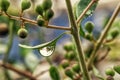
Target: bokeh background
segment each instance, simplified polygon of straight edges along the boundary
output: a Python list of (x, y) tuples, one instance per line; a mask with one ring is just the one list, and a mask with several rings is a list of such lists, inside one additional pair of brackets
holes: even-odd
[[(50, 29), (33, 25), (30, 24), (26, 24), (26, 27), (29, 32), (29, 34), (27, 38), (25, 39), (24, 40), (19, 38), (16, 34), (15, 32), (14, 37), (12, 49), (9, 55), (9, 60), (8, 60), (11, 64), (12, 62), (14, 66), (20, 69), (24, 70), (26, 69), (25, 67), (32, 72), (34, 76), (42, 71), (49, 69), (49, 66), (47, 62), (44, 62), (45, 58), (42, 56), (40, 54), (38, 50), (26, 50), (19, 47), (18, 44), (20, 43), (34, 46), (51, 40), (53, 39), (63, 32), (65, 31), (63, 30)], [(95, 25), (94, 34), (94, 36), (98, 37), (101, 31), (104, 26), (103, 25), (106, 18), (110, 16), (120, 0), (100, 0), (98, 6), (93, 14), (93, 15), (86, 19), (82, 22), (82, 24), (83, 26), (86, 21), (93, 21)], [(49, 24), (68, 27), (69, 25), (69, 21), (68, 19), (66, 6), (64, 0), (53, 0), (54, 3), (52, 7), (55, 13), (55, 15), (51, 20)], [(120, 53), (119, 49), (120, 47), (119, 45), (120, 41), (119, 36), (112, 44), (111, 42), (111, 47), (112, 49), (110, 53), (105, 60), (97, 64), (102, 74), (105, 75), (104, 70), (108, 67), (112, 66), (117, 63), (119, 63), (120, 57), (119, 58)], [(71, 36), (70, 35), (66, 35), (62, 37), (57, 43), (56, 49), (52, 56), (51, 56), (53, 60), (56, 64), (60, 64), (59, 63), (62, 58), (62, 54), (66, 53), (65, 52), (63, 49), (64, 44), (67, 44), (72, 42)], [(32, 3), (32, 7), (28, 10), (24, 12), (24, 17), (31, 19), (36, 20), (37, 14), (34, 10), (35, 6), (41, 2), (41, 0), (31, 0), (33, 4)], [(11, 4), (9, 9), (8, 12), (10, 14), (18, 16), (19, 15), (20, 7), (20, 0), (10, 0)], [(0, 58), (2, 61), (4, 54), (4, 53), (6, 50), (6, 46), (9, 39), (6, 37), (4, 38), (0, 38)], [(46, 73), (39, 77), (38, 76), (38, 80), (51, 80), (47, 71)], [(118, 26), (120, 30), (120, 23), (118, 25), (118, 22), (120, 22), (120, 18), (119, 15), (113, 26)], [(84, 49), (89, 43), (89, 41), (82, 39), (83, 43), (82, 44)], [(4, 80), (4, 77), (2, 73), (2, 69), (1, 68), (0, 76), (0, 80)], [(20, 76), (10, 71), (12, 73), (11, 76), (15, 75), (15, 77), (13, 78), (19, 78)], [(21, 27), (18, 25), (20, 24), (16, 25), (15, 31), (16, 31)], [(77, 0), (70, 0), (72, 1), (72, 2), (73, 7)], [(117, 79), (115, 80), (118, 80), (120, 76), (116, 76)], [(2, 21), (4, 19), (0, 17), (0, 21)], [(23, 80), (24, 79), (20, 79), (18, 80)], [(43, 61), (44, 63), (41, 62)], [(17, 80), (19, 79), (15, 79)], [(19, 23), (19, 20), (18, 22)]]

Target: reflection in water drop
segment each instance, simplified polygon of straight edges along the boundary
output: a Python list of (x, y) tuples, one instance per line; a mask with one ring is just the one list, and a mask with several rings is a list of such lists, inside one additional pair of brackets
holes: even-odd
[(55, 47), (56, 46), (49, 46), (45, 47), (39, 50), (39, 51), (42, 56), (47, 56), (45, 57), (52, 55), (53, 51), (54, 53)]

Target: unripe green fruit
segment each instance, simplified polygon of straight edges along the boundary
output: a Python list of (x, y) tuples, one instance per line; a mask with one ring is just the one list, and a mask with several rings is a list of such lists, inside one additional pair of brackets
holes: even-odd
[(21, 4), (22, 10), (23, 11), (31, 7), (31, 3), (30, 0), (22, 0)]
[(62, 60), (61, 64), (64, 69), (69, 66), (69, 61), (67, 60)]
[(93, 22), (89, 21), (85, 23), (85, 29), (90, 33), (93, 31), (94, 27), (94, 26)]
[(54, 13), (52, 9), (48, 9), (45, 13), (45, 16), (46, 20), (50, 20), (54, 15)]
[(66, 53), (68, 54), (67, 58), (70, 60), (73, 60), (75, 58), (75, 54), (73, 51)]
[(107, 68), (109, 69), (106, 69), (105, 73), (107, 74), (105, 75), (114, 76), (115, 74), (115, 73), (113, 69), (112, 68)]
[(40, 14), (37, 18), (37, 24), (40, 26), (44, 26), (45, 25), (45, 21)]
[(38, 14), (43, 15), (43, 9), (41, 5), (37, 5), (35, 9), (35, 10)]
[(25, 38), (27, 37), (28, 33), (28, 31), (24, 28), (20, 28), (17, 33), (19, 37), (24, 39)]
[(115, 67), (114, 65), (114, 69), (119, 75), (120, 73), (120, 65), (116, 65)]
[(51, 8), (52, 6), (52, 1), (50, 0), (43, 0), (42, 6), (44, 11), (45, 11)]
[(73, 71), (77, 73), (81, 72), (80, 71), (80, 67), (79, 64), (74, 64), (72, 67)]
[(9, 31), (7, 24), (3, 23), (0, 23), (0, 37), (6, 37), (8, 35)]
[(88, 33), (87, 34), (86, 32), (85, 37), (87, 40), (92, 40), (92, 34)]
[(117, 28), (113, 28), (111, 32), (110, 31), (112, 38), (116, 38), (119, 34), (119, 29)]
[(65, 72), (66, 76), (67, 76), (73, 79), (74, 74), (73, 73), (70, 67), (69, 67), (65, 69)]
[(1, 2), (1, 6), (2, 10), (6, 12), (8, 9), (10, 5), (10, 4), (9, 0), (2, 0)]
[(60, 76), (58, 70), (55, 66), (51, 66), (49, 70), (50, 75), (52, 79), (53, 80), (60, 80)]
[(72, 44), (68, 44), (64, 45), (64, 50), (66, 50), (68, 52), (74, 50), (74, 45)]

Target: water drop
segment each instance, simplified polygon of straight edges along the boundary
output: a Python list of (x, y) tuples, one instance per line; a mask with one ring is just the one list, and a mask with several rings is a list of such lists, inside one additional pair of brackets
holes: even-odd
[(54, 53), (55, 47), (56, 46), (48, 46), (46, 47), (45, 47), (39, 50), (39, 51), (41, 55), (46, 57), (52, 55), (53, 51)]

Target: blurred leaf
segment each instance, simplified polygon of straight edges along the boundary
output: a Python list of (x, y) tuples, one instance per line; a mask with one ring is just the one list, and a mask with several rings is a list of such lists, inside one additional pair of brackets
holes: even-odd
[(93, 72), (95, 76), (101, 80), (104, 80), (104, 78), (102, 77), (97, 69), (97, 67), (96, 69), (93, 65)]
[(52, 79), (53, 80), (60, 80), (60, 76), (58, 70), (55, 66), (51, 66), (49, 70), (50, 75)]
[(85, 37), (85, 33), (81, 25), (80, 28), (80, 32), (79, 30), (80, 36)]
[[(75, 8), (76, 13), (75, 11), (76, 14), (75, 14), (77, 18), (81, 15), (81, 14), (91, 1), (92, 0), (79, 0), (78, 4), (76, 5), (75, 3), (76, 8), (75, 6), (76, 10)], [(96, 4), (92, 4), (94, 5), (89, 9), (85, 15), (85, 17), (83, 18), (85, 18), (92, 14), (95, 9), (97, 5), (97, 3), (94, 3)]]

